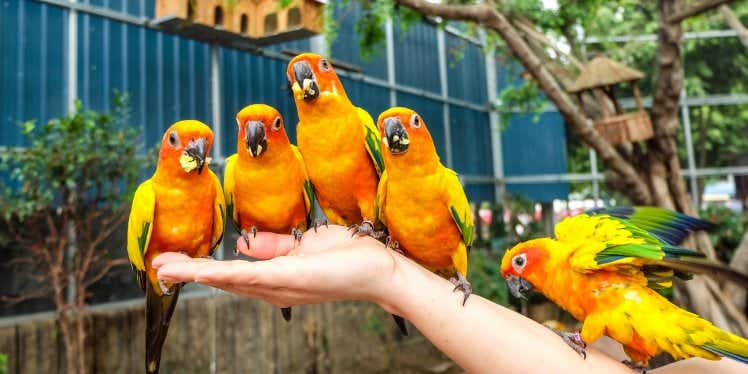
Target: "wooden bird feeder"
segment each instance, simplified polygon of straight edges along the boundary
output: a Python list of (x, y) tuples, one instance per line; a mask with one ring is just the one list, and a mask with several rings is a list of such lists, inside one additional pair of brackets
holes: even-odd
[(322, 31), (322, 2), (318, 0), (293, 0), (289, 6), (281, 9), (277, 0), (156, 0), (156, 19), (154, 23), (168, 32), (207, 42), (216, 42), (235, 47), (250, 46), (259, 46), (284, 42), (303, 38), (318, 34)]
[[(602, 116), (595, 121), (596, 129), (604, 138), (613, 144), (620, 144), (634, 142), (649, 139), (654, 135), (650, 118), (648, 114), (644, 109), (640, 93), (636, 81), (644, 77), (644, 73), (602, 56), (597, 56), (585, 65), (580, 74), (569, 90), (572, 93), (576, 94), (580, 108), (584, 111), (582, 95), (586, 91), (592, 91), (600, 105)], [(624, 113), (620, 104), (614, 95), (614, 86), (623, 83), (629, 83), (632, 88), (637, 107), (635, 112)], [(610, 99), (614, 106), (612, 114), (606, 96)]]

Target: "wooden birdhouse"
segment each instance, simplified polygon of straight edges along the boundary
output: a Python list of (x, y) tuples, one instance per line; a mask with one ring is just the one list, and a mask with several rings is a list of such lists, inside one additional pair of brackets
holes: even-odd
[(156, 0), (156, 19), (154, 23), (169, 32), (204, 41), (222, 43), (229, 46), (250, 45), (258, 46), (289, 41), (307, 37), (320, 33), (323, 25), (322, 12), (323, 1), (315, 0), (294, 0), (286, 8), (281, 8), (278, 0)]
[[(612, 144), (621, 144), (645, 140), (653, 137), (653, 129), (649, 115), (644, 109), (640, 93), (636, 81), (644, 77), (644, 73), (602, 56), (598, 56), (585, 65), (569, 91), (576, 94), (581, 111), (585, 111), (582, 95), (585, 91), (593, 92), (600, 106), (601, 116), (595, 120), (595, 126), (598, 132)], [(637, 107), (636, 111), (625, 113), (615, 95), (614, 88), (622, 83), (627, 83), (631, 86)]]

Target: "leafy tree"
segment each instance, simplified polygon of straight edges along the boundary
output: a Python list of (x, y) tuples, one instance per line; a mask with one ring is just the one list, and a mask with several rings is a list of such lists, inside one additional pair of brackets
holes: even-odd
[(10, 151), (0, 158), (0, 170), (7, 172), (7, 178), (1, 187), (0, 204), (5, 208), (1, 211), (4, 230), (0, 232), (9, 247), (18, 248), (21, 255), (13, 260), (16, 272), (24, 278), (26, 287), (13, 295), (3, 295), (1, 300), (15, 302), (36, 298), (50, 298), (55, 307), (66, 352), (67, 373), (86, 372), (85, 331), (84, 319), (89, 287), (104, 277), (113, 267), (127, 264), (120, 246), (111, 247), (111, 236), (126, 225), (127, 204), (133, 193), (142, 163), (138, 155), (140, 141), (136, 130), (127, 124), (128, 116), (126, 98), (116, 94), (113, 113), (99, 113), (83, 109), (79, 101), (73, 113), (38, 126), (34, 120), (22, 124), (26, 138), (26, 147)]

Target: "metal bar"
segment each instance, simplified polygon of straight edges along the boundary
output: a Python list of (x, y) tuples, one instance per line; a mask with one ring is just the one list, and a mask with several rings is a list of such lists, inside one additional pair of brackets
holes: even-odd
[(84, 3), (78, 3), (77, 0), (33, 0), (35, 1), (68, 9), (72, 11), (77, 11), (107, 18), (131, 24), (154, 28), (149, 22), (148, 18), (132, 16), (122, 12), (112, 10), (107, 8), (89, 5)]
[[(499, 120), (499, 113), (492, 109), (489, 113), (489, 118), (491, 142), (493, 173), (496, 180), (502, 180), (504, 176), (503, 153), (502, 147), (501, 128)], [(497, 102), (498, 94), (497, 82), (496, 61), (493, 51), (490, 53), (486, 53), (485, 58), (487, 97), (490, 104)], [(505, 187), (503, 183), (496, 183), (494, 188), (495, 200), (500, 203), (505, 195)]]
[(690, 114), (685, 87), (681, 91), (681, 113), (683, 124), (683, 129), (687, 154), (687, 158), (689, 174), (689, 181), (691, 192), (691, 196), (694, 207), (697, 207), (699, 198), (698, 197), (697, 178), (695, 174), (695, 169), (696, 167), (692, 139), (692, 135), (690, 119)]
[[(654, 34), (643, 34), (641, 35), (628, 35), (608, 37), (600, 37), (592, 36), (587, 38), (584, 42), (586, 44), (596, 44), (610, 42), (619, 43), (635, 41), (646, 42), (653, 42), (657, 40), (657, 36)], [(686, 32), (684, 35), (684, 40), (692, 40), (716, 38), (738, 37), (738, 33), (733, 30), (708, 30), (710, 31)]]
[(592, 149), (589, 149), (589, 155), (591, 175), (593, 179), (592, 184), (593, 189), (592, 194), (596, 206), (600, 196), (600, 190), (598, 177), (599, 177), (598, 173), (598, 169), (596, 152)]
[(387, 81), (389, 93), (389, 98), (390, 106), (393, 107), (397, 105), (397, 93), (394, 87), (397, 85), (396, 80), (395, 53), (394, 33), (392, 19), (388, 18), (385, 25), (386, 39), (386, 49), (387, 71)]
[(440, 85), (440, 91), (441, 99), (446, 100), (442, 102), (442, 116), (446, 147), (446, 163), (448, 167), (453, 167), (453, 155), (449, 106), (449, 102), (445, 102), (449, 99), (448, 90), (447, 63), (446, 46), (445, 33), (443, 29), (437, 28), (437, 35), (438, 62)]

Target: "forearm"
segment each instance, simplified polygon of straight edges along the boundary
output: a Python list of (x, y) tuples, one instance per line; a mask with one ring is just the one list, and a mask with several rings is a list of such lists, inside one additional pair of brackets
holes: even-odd
[(471, 295), (465, 306), (461, 305), (462, 293), (452, 291), (453, 286), (447, 281), (423, 269), (409, 261), (404, 261), (393, 277), (393, 285), (388, 292), (384, 292), (377, 302), (390, 312), (401, 315), (410, 321), (435, 345), (468, 372), (483, 373), (502, 371), (529, 373), (534, 372), (575, 372), (582, 371), (631, 373), (626, 367), (598, 351), (590, 348), (585, 361), (551, 331), (543, 326), (515, 312), (475, 295)]

